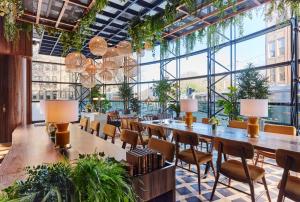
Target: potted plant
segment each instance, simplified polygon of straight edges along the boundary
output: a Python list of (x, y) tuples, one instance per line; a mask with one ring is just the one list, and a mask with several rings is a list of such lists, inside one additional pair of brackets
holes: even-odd
[(79, 159), (72, 166), (68, 161), (54, 164), (41, 165), (31, 168), (26, 168), (28, 178), (23, 181), (18, 181), (9, 187), (3, 190), (0, 196), (0, 201), (6, 202), (11, 201), (42, 201), (49, 202), (72, 201), (108, 201), (106, 202), (123, 201), (132, 202), (136, 201), (135, 195), (125, 168), (122, 164), (111, 158), (104, 158), (102, 153), (98, 154), (97, 153), (89, 155), (79, 155)]
[(213, 117), (209, 119), (209, 123), (212, 127), (212, 130), (216, 130), (217, 126), (220, 125), (220, 120), (215, 117)]
[(105, 113), (112, 107), (111, 102), (107, 99), (106, 94), (101, 94), (99, 95), (100, 99), (99, 103), (100, 107), (98, 108), (100, 108), (100, 112)]
[(229, 88), (228, 86), (229, 93), (225, 93), (223, 94), (227, 97), (222, 99), (221, 99), (217, 101), (217, 105), (220, 107), (223, 107), (224, 111), (224, 114), (228, 115), (230, 121), (231, 120), (239, 120), (240, 118), (239, 119), (238, 101), (238, 90), (236, 87), (232, 86), (230, 86)]
[(173, 103), (169, 105), (169, 109), (176, 113), (176, 119), (179, 119), (180, 113), (181, 112), (180, 109), (180, 104), (178, 103)]
[(269, 92), (268, 77), (265, 77), (255, 70), (254, 65), (250, 63), (247, 70), (243, 72), (237, 77), (238, 89), (238, 98), (241, 99), (264, 99), (268, 98)]
[(120, 97), (123, 101), (124, 105), (124, 114), (128, 114), (130, 113), (129, 108), (129, 107), (130, 100), (133, 96), (132, 88), (130, 87), (128, 83), (124, 82), (119, 88), (119, 93), (118, 93)]
[(173, 98), (176, 94), (176, 84), (172, 84), (172, 83), (165, 79), (163, 79), (158, 82), (159, 83), (154, 84), (154, 88), (153, 89), (154, 93), (157, 95), (158, 99), (159, 102), (161, 107), (162, 113), (167, 109), (167, 105), (170, 100), (172, 100), (172, 96)]
[(130, 104), (132, 111), (138, 114), (140, 111), (140, 103), (138, 99), (139, 98), (132, 98), (131, 97)]

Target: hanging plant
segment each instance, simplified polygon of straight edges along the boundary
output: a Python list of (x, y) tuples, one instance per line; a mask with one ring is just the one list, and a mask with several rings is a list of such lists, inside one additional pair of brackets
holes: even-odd
[(274, 17), (274, 13), (275, 13), (283, 19), (285, 18), (291, 13), (296, 16), (300, 16), (300, 1), (298, 0), (281, 0), (279, 1), (275, 0), (271, 0), (269, 8), (267, 10), (266, 17), (270, 18)]

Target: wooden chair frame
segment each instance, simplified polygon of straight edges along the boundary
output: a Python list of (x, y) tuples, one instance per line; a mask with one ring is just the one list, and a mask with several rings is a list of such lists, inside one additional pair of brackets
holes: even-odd
[[(214, 195), (217, 185), (219, 182), (220, 173), (227, 177), (229, 178), (229, 180), (228, 187), (233, 188), (233, 187), (230, 186), (231, 178), (222, 173), (221, 173), (222, 157), (222, 153), (223, 155), (224, 161), (227, 161), (226, 153), (224, 153), (223, 148), (223, 144), (221, 141), (218, 146), (217, 168), (217, 172), (215, 181), (211, 195), (210, 200), (211, 202), (213, 199)], [(234, 189), (243, 193), (247, 194), (251, 196), (251, 201), (254, 202), (255, 202), (255, 196), (254, 185), (254, 181), (251, 180), (248, 165), (245, 156), (246, 156), (246, 152), (244, 148), (243, 148), (241, 156), (240, 156), (244, 171), (246, 176), (246, 181), (243, 183), (248, 183), (248, 184), (250, 188), (250, 194), (241, 190), (234, 188)], [(268, 189), (265, 177), (264, 175), (262, 178), (263, 183), (269, 202), (271, 202), (271, 200)], [(239, 181), (241, 180), (235, 179), (233, 179)]]

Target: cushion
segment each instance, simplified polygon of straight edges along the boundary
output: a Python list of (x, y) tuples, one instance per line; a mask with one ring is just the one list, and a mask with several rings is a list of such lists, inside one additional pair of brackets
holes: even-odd
[[(293, 176), (288, 176), (287, 182), (284, 193), (285, 193), (286, 196), (296, 201), (300, 201), (300, 178)], [(281, 181), (278, 185), (278, 188), (280, 188)]]
[[(195, 162), (192, 151), (191, 149), (185, 149), (187, 150), (180, 151), (178, 154), (178, 159), (179, 159), (187, 163), (191, 164), (195, 164)], [(199, 164), (203, 164), (208, 162), (212, 160), (212, 155), (209, 153), (207, 153), (195, 150), (197, 156), (198, 162)]]
[[(244, 168), (243, 167), (242, 162), (235, 160), (229, 160), (227, 161), (226, 161), (221, 164), (221, 168), (220, 170), (222, 174), (226, 176), (235, 180), (243, 182), (247, 182), (247, 180)], [(249, 165), (248, 163), (248, 167), (251, 180), (256, 181), (260, 179), (264, 176), (265, 172), (266, 171), (262, 168), (258, 167), (254, 165)]]

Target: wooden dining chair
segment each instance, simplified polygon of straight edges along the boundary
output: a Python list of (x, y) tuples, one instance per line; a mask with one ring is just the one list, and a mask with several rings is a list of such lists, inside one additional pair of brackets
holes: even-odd
[(286, 197), (292, 200), (296, 201), (300, 201), (300, 178), (290, 175), (290, 171), (293, 171), (299, 173), (300, 171), (300, 153), (298, 152), (290, 151), (282, 149), (278, 149), (276, 152), (276, 161), (278, 165), (279, 166), (283, 168), (284, 170), (281, 181), (278, 185), (279, 191), (277, 202), (281, 202), (285, 199), (283, 198)]
[(91, 121), (90, 126), (90, 133), (93, 134), (96, 132), (96, 135), (99, 136), (100, 126), (100, 122), (98, 121)]
[[(209, 138), (203, 137), (199, 137), (201, 151), (203, 148), (203, 144), (207, 145), (206, 146), (206, 151), (209, 152), (209, 149), (211, 145), (212, 140)], [(209, 120), (211, 119), (207, 118), (202, 118), (202, 120), (201, 120), (203, 124), (209, 124)]]
[(125, 129), (129, 129), (128, 120), (127, 118), (121, 118), (121, 130)]
[(246, 121), (245, 121), (231, 120), (233, 121), (229, 121), (228, 127), (233, 128), (243, 129), (247, 129), (247, 125), (248, 125)]
[(147, 128), (148, 129), (149, 137), (150, 139), (153, 136), (155, 136), (160, 139), (166, 140), (166, 136), (164, 128), (160, 126), (149, 125)]
[[(199, 194), (201, 194), (200, 179), (200, 165), (205, 164), (206, 164), (206, 168), (205, 175), (208, 171), (208, 168), (211, 167), (214, 173), (214, 169), (212, 159), (212, 154), (199, 151), (196, 149), (199, 143), (198, 135), (192, 132), (175, 130), (174, 129), (173, 133), (176, 144), (176, 155), (175, 166), (177, 166), (179, 160), (186, 163), (190, 165), (195, 165), (197, 169)], [(180, 144), (185, 144), (190, 146), (190, 148), (188, 149), (180, 150)], [(187, 170), (191, 171), (190, 169)]]
[[(296, 128), (293, 126), (280, 125), (270, 124), (265, 124), (264, 128), (264, 132), (274, 133), (286, 135), (295, 136), (296, 134)], [(259, 161), (260, 162), (262, 167), (264, 163), (276, 166), (276, 165), (264, 161), (266, 156), (266, 158), (275, 159), (276, 157), (276, 156), (274, 152), (268, 152), (260, 150), (256, 150), (256, 156), (255, 165), (257, 165)]]
[(211, 119), (207, 118), (202, 118), (202, 120), (201, 120), (203, 124), (209, 124), (209, 120)]
[[(249, 184), (250, 189), (250, 193), (252, 202), (256, 201), (255, 200), (254, 183), (258, 181), (258, 180), (262, 180), (269, 202), (271, 202), (271, 200), (268, 189), (265, 177), (265, 171), (263, 168), (252, 165), (247, 164), (247, 159), (252, 159), (254, 155), (254, 148), (250, 143), (232, 140), (215, 137), (214, 140), (214, 148), (218, 151), (217, 166), (217, 173), (210, 200), (212, 200), (219, 180), (220, 174), (221, 174), (229, 178), (229, 183), (231, 179), (241, 182)], [(242, 159), (241, 161), (233, 159), (227, 159), (225, 155), (228, 155)], [(224, 158), (224, 162), (222, 162), (223, 156)]]
[(145, 130), (144, 129), (143, 125), (139, 122), (131, 122), (131, 129), (134, 131), (138, 132), (139, 137), (138, 142), (138, 143), (136, 144), (144, 146), (142, 147), (145, 148), (148, 143), (149, 139), (149, 135), (147, 135)]
[(108, 136), (112, 138), (112, 141), (110, 141), (114, 144), (115, 143), (116, 127), (116, 126), (108, 124), (104, 124), (103, 129), (104, 139), (107, 140)]
[(124, 129), (121, 134), (120, 137), (121, 141), (123, 142), (122, 147), (124, 149), (125, 149), (127, 144), (130, 144), (130, 150), (131, 150), (135, 149), (138, 141), (138, 132), (126, 129)]
[(162, 140), (155, 138), (150, 138), (148, 144), (148, 148), (156, 151), (161, 153), (164, 157), (166, 161), (173, 162), (174, 157), (175, 153), (175, 144), (169, 142), (164, 140)]
[(81, 117), (79, 125), (82, 130), (87, 131), (88, 123), (88, 118), (84, 117)]

